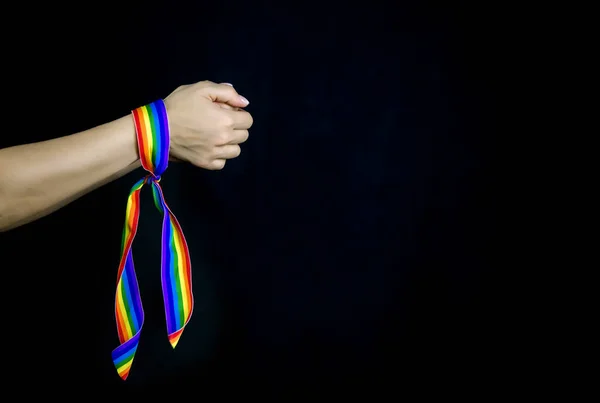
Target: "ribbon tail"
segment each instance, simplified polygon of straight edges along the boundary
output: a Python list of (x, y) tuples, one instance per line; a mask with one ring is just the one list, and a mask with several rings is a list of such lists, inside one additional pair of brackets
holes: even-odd
[(140, 192), (146, 180), (142, 179), (133, 186), (128, 197), (126, 216), (126, 222), (124, 227), (122, 243), (122, 252), (117, 279), (117, 287), (115, 299), (115, 316), (120, 344), (112, 353), (113, 362), (120, 377), (125, 381), (128, 377), (138, 345), (139, 338), (144, 320), (144, 315), (139, 288), (135, 272), (131, 247), (137, 231), (140, 208)]
[(158, 182), (153, 182), (153, 190), (156, 207), (163, 213), (161, 272), (163, 296), (169, 342), (174, 349), (177, 345), (183, 331), (191, 318), (193, 312), (194, 302), (192, 287), (192, 281), (191, 264), (188, 246), (180, 225), (175, 216), (166, 204), (162, 190)]

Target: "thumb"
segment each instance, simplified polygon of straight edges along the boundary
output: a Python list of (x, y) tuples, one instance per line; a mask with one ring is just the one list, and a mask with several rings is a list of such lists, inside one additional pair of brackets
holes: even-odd
[(229, 105), (233, 107), (242, 108), (247, 106), (249, 102), (246, 98), (238, 94), (236, 90), (230, 85), (226, 84), (214, 84), (206, 89), (208, 97), (214, 102), (217, 102)]

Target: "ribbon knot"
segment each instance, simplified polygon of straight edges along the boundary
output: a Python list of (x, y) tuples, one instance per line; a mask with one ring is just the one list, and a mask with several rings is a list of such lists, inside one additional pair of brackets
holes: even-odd
[(152, 173), (150, 173), (150, 174), (146, 176), (146, 179), (147, 183), (155, 182), (156, 183), (160, 182), (161, 178), (161, 175), (156, 175)]
[(128, 197), (125, 226), (122, 239), (121, 258), (118, 270), (115, 304), (115, 315), (120, 344), (112, 353), (112, 359), (120, 377), (124, 380), (128, 377), (137, 348), (144, 320), (144, 315), (139, 288), (135, 272), (131, 247), (137, 231), (140, 208), (140, 193), (145, 183), (152, 187), (155, 207), (163, 214), (162, 239), (161, 279), (168, 337), (170, 344), (175, 348), (185, 327), (191, 318), (194, 305), (191, 278), (191, 266), (188, 248), (183, 232), (176, 218), (167, 205), (159, 182), (168, 165), (170, 139), (167, 112), (163, 101), (159, 100), (148, 105), (132, 110), (135, 125), (141, 164), (148, 174), (133, 186)]

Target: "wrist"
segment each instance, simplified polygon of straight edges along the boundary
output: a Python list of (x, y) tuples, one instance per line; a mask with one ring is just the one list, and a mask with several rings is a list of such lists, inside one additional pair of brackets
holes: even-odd
[(137, 108), (132, 111), (132, 117), (136, 134), (136, 138), (139, 152), (138, 155), (141, 166), (154, 178), (160, 178), (160, 176), (168, 167), (170, 144), (170, 130), (166, 107), (162, 98), (151, 103)]

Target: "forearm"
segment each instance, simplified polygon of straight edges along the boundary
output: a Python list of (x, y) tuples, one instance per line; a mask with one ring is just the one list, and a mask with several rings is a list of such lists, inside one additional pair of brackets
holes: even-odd
[(140, 166), (134, 124), (131, 116), (127, 116), (112, 122), (75, 134), (43, 142), (16, 146), (0, 150), (0, 232), (14, 228), (45, 216), (97, 188), (130, 172)]

